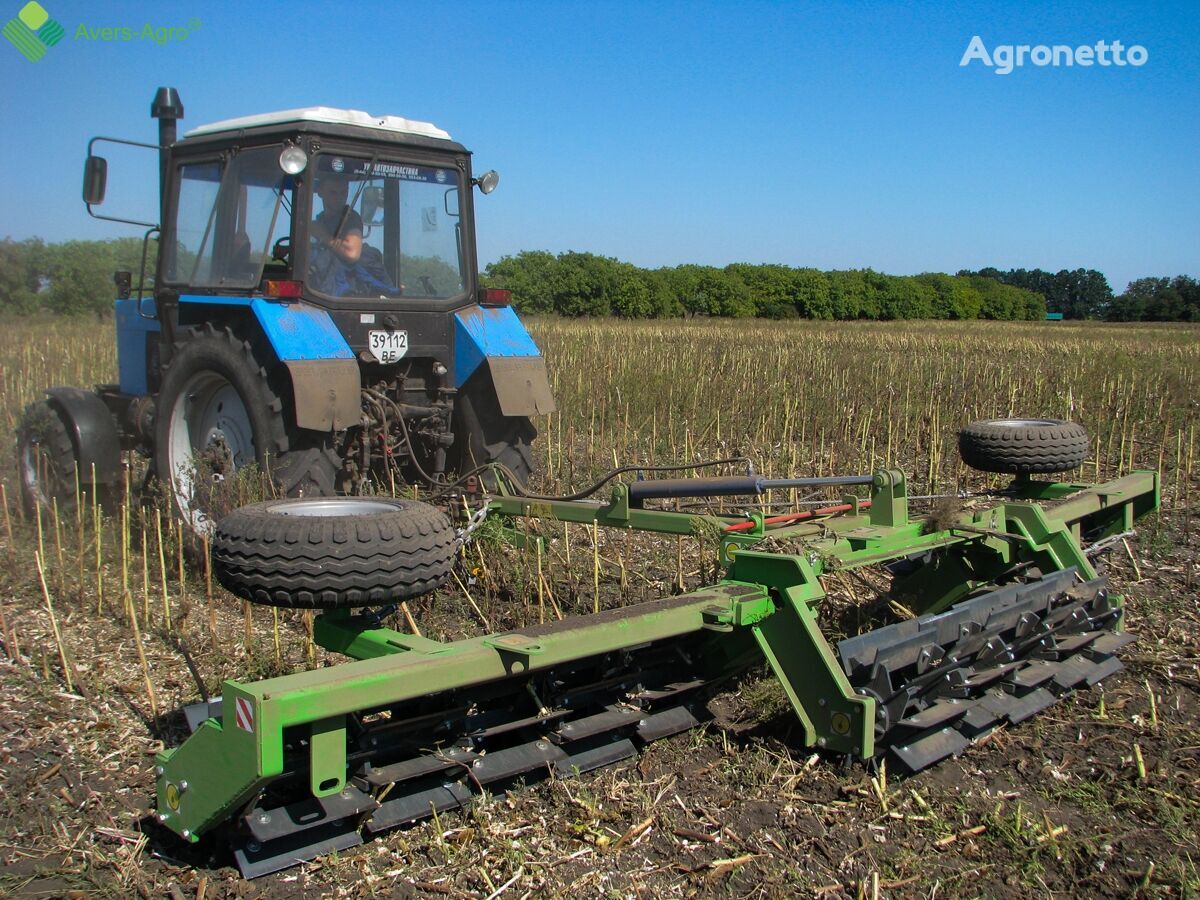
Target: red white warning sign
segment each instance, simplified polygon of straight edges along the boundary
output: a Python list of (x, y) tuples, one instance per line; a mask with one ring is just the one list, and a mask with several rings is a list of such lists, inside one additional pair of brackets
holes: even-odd
[(250, 700), (240, 696), (235, 698), (235, 720), (238, 727), (249, 732), (254, 732), (254, 709)]

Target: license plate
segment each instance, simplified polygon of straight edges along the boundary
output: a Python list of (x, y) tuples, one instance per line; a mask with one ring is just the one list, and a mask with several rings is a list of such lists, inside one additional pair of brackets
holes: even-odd
[(408, 336), (407, 331), (370, 330), (369, 335), (369, 349), (373, 356), (381, 363), (385, 364), (398, 362), (406, 353), (408, 349)]

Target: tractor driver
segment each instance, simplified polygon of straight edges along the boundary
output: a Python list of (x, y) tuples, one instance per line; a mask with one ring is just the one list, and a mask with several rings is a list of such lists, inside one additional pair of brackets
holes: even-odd
[(322, 201), (323, 211), (314, 217), (311, 234), (320, 244), (328, 249), (344, 263), (351, 266), (357, 263), (362, 253), (363, 243), (363, 222), (361, 216), (347, 205), (348, 195), (348, 182), (338, 175), (324, 174), (316, 183), (316, 192)]
[(349, 187), (346, 179), (336, 174), (323, 174), (314, 188), (322, 203), (323, 210), (314, 216), (309, 234), (314, 244), (311, 260), (308, 282), (314, 289), (332, 296), (389, 297), (399, 296), (403, 290), (395, 287), (385, 268), (382, 253), (366, 244), (363, 238), (364, 225), (361, 217), (348, 203)]

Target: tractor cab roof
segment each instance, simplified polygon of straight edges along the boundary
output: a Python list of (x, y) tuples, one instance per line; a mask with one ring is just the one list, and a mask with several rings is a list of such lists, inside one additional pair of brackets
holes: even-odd
[(284, 137), (304, 133), (387, 143), (399, 143), (464, 152), (465, 148), (452, 141), (449, 134), (431, 123), (395, 116), (376, 116), (363, 111), (318, 106), (252, 115), (228, 119), (190, 129), (184, 135), (184, 143), (188, 144), (232, 139)]

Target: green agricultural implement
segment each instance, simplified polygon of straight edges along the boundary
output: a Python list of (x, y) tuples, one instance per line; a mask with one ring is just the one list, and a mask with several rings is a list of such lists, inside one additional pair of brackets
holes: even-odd
[[(368, 835), (471, 804), (476, 797), (546, 777), (566, 777), (632, 758), (645, 743), (693, 728), (710, 717), (705, 705), (714, 690), (764, 661), (780, 682), (801, 725), (804, 746), (870, 763), (884, 756), (914, 772), (961, 751), (996, 728), (1021, 722), (1077, 688), (1093, 685), (1122, 667), (1115, 652), (1134, 637), (1122, 629), (1123, 605), (1092, 562), (1159, 504), (1158, 474), (1139, 471), (1097, 486), (1033, 479), (1029, 473), (1061, 465), (1057, 459), (1024, 466), (1007, 436), (991, 448), (987, 428), (960, 438), (965, 460), (1018, 475), (987, 502), (925, 516), (910, 515), (906, 479), (894, 469), (850, 477), (770, 481), (758, 476), (610, 481), (605, 499), (538, 499), (500, 478), (481, 509), (512, 527), (529, 518), (708, 539), (721, 575), (712, 585), (681, 595), (513, 631), (443, 643), (382, 627), (383, 612), (352, 608), (377, 602), (377, 594), (356, 583), (349, 544), (395, 540), (429, 583), (446, 577), (430, 569), (433, 550), (447, 543), (429, 506), (420, 525), (405, 532), (374, 531), (373, 521), (412, 513), (412, 501), (285, 500), (253, 506), (236, 536), (218, 529), (214, 559), (225, 583), (252, 600), (325, 608), (313, 627), (315, 642), (354, 661), (252, 683), (226, 681), (221, 699), (187, 709), (192, 736), (157, 757), (157, 819), (189, 843), (216, 832), (228, 836), (241, 873), (250, 878), (361, 843)], [(821, 577), (867, 566), (889, 575), (892, 596), (912, 617), (833, 643), (825, 637), (817, 615), (827, 597)], [(761, 495), (778, 487), (845, 492), (828, 506), (780, 515), (689, 512), (653, 507), (664, 498)], [(990, 427), (1024, 432), (1047, 424), (1010, 420)], [(329, 557), (316, 566), (304, 563), (320, 545)], [(274, 565), (281, 574), (278, 597), (266, 572)]]

